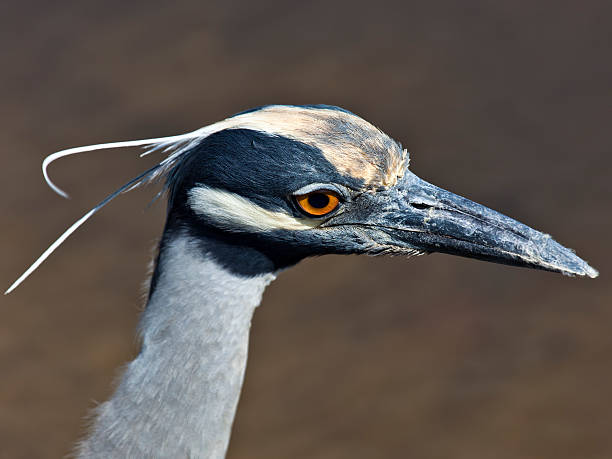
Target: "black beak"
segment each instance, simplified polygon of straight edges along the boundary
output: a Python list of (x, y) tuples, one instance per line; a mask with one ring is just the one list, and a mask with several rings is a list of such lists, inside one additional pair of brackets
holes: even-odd
[(369, 217), (365, 226), (374, 241), (382, 247), (395, 248), (399, 251), (414, 250), (425, 252), (440, 252), (499, 263), (536, 268), (571, 275), (597, 277), (599, 273), (573, 252), (554, 241), (549, 235), (541, 233), (521, 223), (481, 205), (430, 184), (407, 171), (396, 187), (387, 191), (363, 196), (365, 207)]

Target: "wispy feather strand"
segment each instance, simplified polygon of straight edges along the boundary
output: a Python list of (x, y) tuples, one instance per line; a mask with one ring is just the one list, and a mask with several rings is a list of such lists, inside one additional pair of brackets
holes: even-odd
[(62, 233), (4, 293), (8, 294), (16, 288), (40, 266), (62, 243), (91, 217), (117, 196), (165, 176), (172, 168), (178, 159), (200, 142), (204, 138), (219, 130), (217, 123), (188, 133), (180, 135), (158, 138), (106, 143), (72, 148), (53, 153), (45, 158), (42, 165), (43, 176), (50, 188), (62, 197), (68, 198), (68, 194), (52, 182), (48, 173), (48, 166), (56, 160), (70, 155), (98, 150), (139, 146), (143, 146), (148, 149), (140, 155), (141, 157), (161, 150), (169, 155), (159, 163), (131, 180), (110, 194)]

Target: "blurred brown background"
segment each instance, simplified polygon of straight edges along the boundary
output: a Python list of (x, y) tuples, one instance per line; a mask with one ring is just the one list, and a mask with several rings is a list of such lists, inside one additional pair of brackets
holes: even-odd
[[(51, 167), (54, 179), (72, 194), (72, 201), (62, 200), (46, 187), (39, 172), (42, 158), (57, 149), (89, 143), (169, 135), (194, 129), (246, 108), (269, 103), (322, 103), (342, 105), (381, 127), (411, 150), (413, 171), (432, 182), (501, 211), (548, 233), (574, 249), (603, 273), (598, 280), (571, 279), (558, 275), (435, 255), (416, 259), (332, 257), (310, 260), (285, 273), (270, 287), (255, 318), (247, 376), (229, 453), (229, 458), (612, 458), (612, 306), (610, 130), (612, 110), (611, 3), (606, 1), (328, 2), (126, 2), (107, 0), (88, 2), (5, 2), (0, 8), (2, 163), (1, 282), (5, 289), (58, 234), (108, 192), (154, 162), (156, 158), (137, 159), (138, 150), (105, 151), (63, 161)], [(78, 232), (20, 288), (0, 302), (0, 458), (56, 458), (66, 454), (83, 431), (84, 418), (94, 403), (108, 396), (119, 367), (137, 353), (134, 330), (142, 303), (142, 286), (150, 256), (163, 224), (164, 203), (145, 209), (155, 191), (150, 189), (119, 198)]]

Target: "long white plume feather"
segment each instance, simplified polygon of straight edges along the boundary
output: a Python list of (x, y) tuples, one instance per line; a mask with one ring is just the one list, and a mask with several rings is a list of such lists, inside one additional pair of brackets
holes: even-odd
[(16, 288), (50, 256), (66, 239), (91, 217), (118, 195), (133, 188), (135, 184), (143, 183), (143, 180), (146, 181), (148, 176), (155, 173), (162, 166), (159, 164), (144, 172), (128, 182), (109, 195), (107, 197), (74, 223), (59, 236), (32, 264), (6, 291), (5, 294), (8, 294)]
[(67, 198), (68, 194), (56, 185), (50, 178), (48, 172), (49, 165), (58, 159), (75, 154), (105, 149), (141, 146), (149, 147), (141, 156), (149, 154), (161, 149), (165, 152), (171, 152), (166, 158), (156, 165), (128, 182), (112, 193), (73, 224), (61, 234), (4, 293), (8, 294), (16, 288), (46, 260), (64, 241), (91, 217), (117, 196), (122, 193), (130, 191), (144, 184), (152, 181), (168, 172), (179, 157), (190, 149), (204, 138), (225, 128), (226, 124), (222, 121), (185, 134), (165, 137), (98, 144), (71, 148), (53, 153), (45, 158), (42, 165), (42, 170), (45, 180), (51, 189), (61, 196)]
[(61, 158), (75, 154), (105, 149), (109, 149), (139, 146), (153, 146), (141, 155), (141, 157), (165, 147), (166, 151), (174, 149), (185, 142), (200, 137), (199, 133), (202, 129), (185, 134), (167, 137), (115, 142), (76, 147), (56, 152), (46, 157), (43, 161), (42, 166), (42, 170), (45, 180), (51, 189), (64, 198), (68, 198), (68, 194), (53, 183), (48, 174), (48, 168), (51, 163)]

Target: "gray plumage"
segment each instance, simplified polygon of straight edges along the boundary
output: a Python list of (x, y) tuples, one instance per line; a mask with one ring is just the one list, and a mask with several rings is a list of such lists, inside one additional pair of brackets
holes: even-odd
[(127, 457), (132, 458), (162, 457), (166, 458), (199, 457), (222, 458), (227, 448), (233, 419), (245, 370), (251, 317), (267, 284), (275, 278), (271, 273), (248, 277), (233, 274), (222, 267), (186, 233), (177, 236), (163, 249), (158, 263), (163, 267), (156, 287), (143, 314), (140, 326), (142, 349), (138, 357), (128, 365), (113, 397), (96, 409), (95, 422), (89, 436), (79, 447), (79, 456), (91, 458)]

